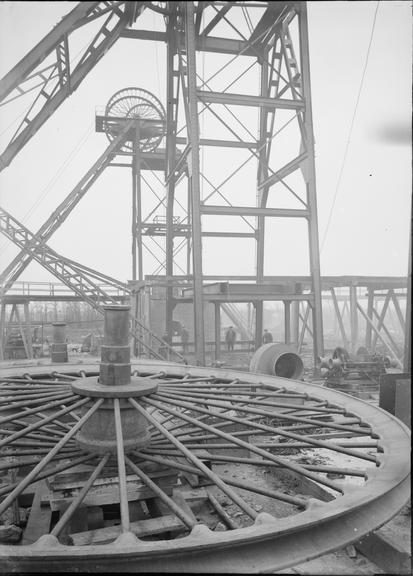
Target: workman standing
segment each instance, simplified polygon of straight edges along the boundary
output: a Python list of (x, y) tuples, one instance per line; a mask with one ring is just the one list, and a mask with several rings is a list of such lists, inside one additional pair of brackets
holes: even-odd
[(263, 344), (267, 344), (273, 342), (273, 337), (271, 333), (266, 329), (264, 329), (264, 332), (262, 338), (262, 342)]
[(187, 353), (188, 349), (189, 333), (187, 329), (186, 329), (184, 325), (182, 325), (181, 331), (181, 335), (182, 349), (184, 354)]
[(234, 345), (236, 338), (236, 333), (232, 326), (230, 326), (225, 335), (225, 339), (227, 346), (228, 351), (233, 351), (234, 349)]

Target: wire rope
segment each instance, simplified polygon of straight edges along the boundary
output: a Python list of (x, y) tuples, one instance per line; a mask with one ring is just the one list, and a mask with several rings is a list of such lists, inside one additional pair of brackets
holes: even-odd
[[(21, 221), (25, 224), (27, 220), (51, 191), (58, 180), (60, 179), (64, 172), (83, 147), (89, 137), (93, 131), (94, 123), (91, 123), (80, 139), (64, 161), (55, 173), (41, 193), (39, 197), (23, 216)], [(6, 244), (8, 244), (7, 240), (0, 245), (1, 250), (7, 250)]]
[(334, 210), (338, 196), (346, 162), (350, 146), (352, 133), (354, 128), (355, 120), (362, 91), (366, 74), (375, 28), (377, 16), (380, 0), (378, 0), (376, 6), (371, 29), (369, 42), (359, 88), (350, 126), (344, 154), (336, 186), (332, 204), (330, 210), (326, 227), (321, 244), (320, 253), (322, 253), (330, 226)]

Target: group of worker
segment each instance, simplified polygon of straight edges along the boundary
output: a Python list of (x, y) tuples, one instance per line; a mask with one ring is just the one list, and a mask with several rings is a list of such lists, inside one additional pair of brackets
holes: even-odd
[[(235, 342), (238, 335), (232, 325), (226, 330), (225, 337), (225, 341), (228, 351), (233, 351)], [(182, 325), (180, 334), (183, 354), (186, 354), (188, 351), (189, 333), (185, 326)], [(265, 328), (262, 338), (262, 344), (267, 344), (273, 342), (273, 337), (271, 333)], [(164, 333), (163, 340), (169, 344), (168, 334)]]
[[(227, 351), (234, 351), (234, 345), (236, 338), (236, 332), (231, 325), (225, 333), (225, 340), (227, 347)], [(262, 338), (262, 344), (267, 344), (273, 342), (273, 337), (271, 333), (265, 328)]]

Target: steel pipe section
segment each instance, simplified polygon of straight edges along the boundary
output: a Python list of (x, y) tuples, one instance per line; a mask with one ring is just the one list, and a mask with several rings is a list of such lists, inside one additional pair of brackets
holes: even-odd
[(68, 353), (66, 335), (66, 322), (54, 322), (53, 325), (53, 340), (51, 345), (50, 354), (52, 363), (57, 363), (68, 362)]
[[(75, 567), (78, 572), (124, 572), (145, 573), (149, 572), (238, 573), (282, 570), (288, 567), (346, 546), (387, 522), (405, 505), (410, 496), (410, 431), (405, 425), (384, 410), (348, 395), (316, 385), (267, 375), (179, 365), (143, 362), (132, 364), (132, 370), (147, 375), (158, 373), (161, 368), (167, 378), (200, 377), (212, 377), (229, 383), (234, 381), (263, 386), (271, 393), (281, 389), (324, 400), (339, 407), (369, 426), (380, 446), (375, 467), (369, 467), (365, 484), (342, 487), (344, 494), (328, 502), (312, 499), (304, 511), (282, 518), (276, 518), (264, 512), (259, 514), (251, 527), (213, 533), (205, 525), (196, 525), (187, 536), (173, 540), (142, 541), (130, 532), (122, 533), (115, 542), (109, 545), (65, 546), (48, 533), (32, 545), (0, 546), (0, 571), (9, 573), (38, 572), (72, 572)], [(65, 364), (55, 370), (77, 376), (80, 370), (92, 375), (99, 373), (98, 365), (69, 366)], [(46, 366), (33, 366), (29, 371), (38, 377), (47, 372)], [(16, 367), (4, 370), (2, 377), (16, 376)]]
[(250, 372), (267, 374), (290, 379), (299, 379), (303, 376), (304, 368), (303, 361), (297, 353), (296, 349), (293, 345), (289, 345), (273, 343), (269, 343), (258, 348), (251, 359), (249, 368)]

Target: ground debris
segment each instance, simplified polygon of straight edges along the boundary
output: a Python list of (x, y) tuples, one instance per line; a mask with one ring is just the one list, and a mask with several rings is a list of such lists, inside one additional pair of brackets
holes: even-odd
[(350, 545), (346, 546), (346, 551), (349, 557), (352, 558), (356, 558), (357, 556), (357, 552), (354, 546), (353, 545)]
[(17, 526), (13, 524), (7, 525), (0, 525), (0, 543), (17, 543), (21, 538), (23, 530)]
[(214, 529), (214, 531), (226, 531), (227, 529), (225, 525), (221, 522), (218, 522)]

